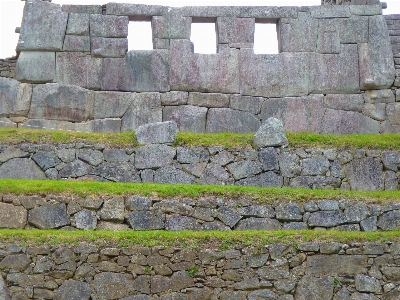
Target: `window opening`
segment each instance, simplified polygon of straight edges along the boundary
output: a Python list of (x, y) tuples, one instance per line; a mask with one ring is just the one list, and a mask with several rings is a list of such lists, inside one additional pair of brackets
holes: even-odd
[(254, 45), (254, 54), (279, 54), (278, 32), (277, 27), (277, 22), (255, 22)]
[(128, 27), (128, 51), (135, 50), (153, 50), (152, 31), (151, 21), (130, 21)]
[(191, 41), (194, 45), (194, 53), (209, 54), (216, 54), (217, 52), (216, 24), (214, 20), (209, 22), (193, 22), (191, 25)]

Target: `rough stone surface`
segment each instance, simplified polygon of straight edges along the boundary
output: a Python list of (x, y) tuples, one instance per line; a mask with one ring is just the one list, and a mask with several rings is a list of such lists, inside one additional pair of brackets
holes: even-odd
[(207, 117), (206, 132), (232, 132), (241, 133), (254, 132), (258, 129), (260, 125), (260, 121), (252, 114), (248, 112), (238, 111), (227, 108), (210, 108), (208, 111)]
[(236, 228), (238, 230), (277, 230), (281, 229), (282, 226), (280, 222), (276, 220), (271, 219), (267, 219), (255, 218), (251, 217), (240, 221), (239, 222)]
[(203, 107), (214, 108), (218, 108), (229, 107), (230, 96), (228, 94), (206, 93), (199, 93), (191, 92), (193, 93), (189, 93), (188, 102), (189, 105), (199, 106)]
[(310, 276), (306, 276), (300, 280), (296, 289), (296, 299), (303, 300), (325, 300), (332, 299), (333, 295), (334, 283), (334, 279), (328, 276), (324, 276), (320, 278), (314, 278)]
[(0, 166), (0, 178), (24, 179), (46, 179), (44, 172), (35, 164), (33, 160), (25, 158), (15, 158), (8, 161)]
[(66, 34), (69, 35), (88, 36), (89, 34), (89, 14), (85, 13), (76, 13), (70, 12), (69, 15), (67, 29)]
[(133, 290), (133, 280), (132, 275), (124, 274), (120, 274), (108, 272), (104, 272), (96, 275), (93, 282), (94, 290), (98, 298), (103, 300), (110, 299), (120, 299), (124, 297), (129, 295)]
[(81, 210), (81, 211), (75, 214), (76, 227), (80, 229), (89, 230), (91, 230), (96, 229), (97, 225), (97, 221), (95, 213), (89, 210)]
[(96, 37), (121, 38), (126, 38), (128, 35), (128, 28), (129, 18), (124, 16), (112, 16), (97, 14), (90, 14), (90, 35)]
[(90, 298), (91, 293), (91, 289), (89, 285), (87, 283), (74, 280), (67, 280), (58, 288), (57, 292), (54, 296), (54, 300), (89, 300)]
[(19, 83), (17, 80), (0, 77), (0, 116), (11, 116), (26, 115), (29, 111), (32, 93), (32, 86), (29, 84)]
[(125, 57), (128, 50), (128, 39), (124, 38), (111, 38), (95, 37), (91, 37), (91, 53), (93, 57), (114, 57), (116, 58), (121, 57)]
[(131, 93), (111, 92), (94, 92), (94, 104), (93, 117), (97, 119), (104, 118), (118, 118), (122, 117), (135, 99), (135, 94)]
[(7, 285), (2, 276), (0, 276), (0, 300), (11, 300), (11, 298), (8, 290)]
[(17, 207), (11, 204), (1, 203), (0, 204), (0, 209), (2, 216), (0, 220), (0, 228), (11, 228), (20, 229), (25, 227), (27, 220), (27, 210), (24, 208), (20, 206)]
[(143, 125), (138, 127), (139, 128), (135, 131), (138, 142), (141, 144), (162, 143), (160, 144), (169, 143), (173, 143), (178, 132), (177, 124), (171, 120), (166, 122), (162, 122)]
[(205, 132), (206, 128), (206, 117), (208, 110), (207, 108), (187, 105), (183, 105), (181, 106), (168, 106), (164, 108), (163, 113), (163, 121), (173, 121), (177, 124), (180, 131), (189, 132)]
[(130, 227), (135, 230), (149, 230), (164, 229), (165, 215), (156, 213), (151, 211), (138, 211), (136, 212), (132, 212), (126, 216), (126, 219)]
[(20, 53), (17, 63), (16, 70), (16, 79), (21, 82), (40, 83), (53, 82), (55, 78), (55, 52), (34, 52), (24, 51)]
[(311, 213), (311, 214), (308, 220), (309, 226), (314, 227), (330, 227), (335, 226), (346, 223), (346, 219), (344, 215), (341, 213), (337, 211), (322, 211), (320, 212)]
[(142, 147), (137, 150), (135, 158), (135, 164), (136, 168), (140, 169), (157, 168), (169, 165), (172, 161), (176, 154), (176, 150), (168, 146), (160, 144), (151, 144)]
[(400, 212), (399, 210), (395, 210), (383, 214), (383, 215), (379, 217), (378, 221), (377, 226), (383, 230), (396, 230), (400, 228)]
[(267, 147), (286, 146), (288, 145), (288, 141), (281, 121), (274, 118), (270, 118), (265, 121), (257, 131), (253, 138), (253, 142), (256, 146), (261, 147)]
[(382, 289), (378, 279), (360, 274), (355, 275), (355, 283), (357, 291), (362, 292), (374, 293), (378, 294), (381, 293)]
[(384, 186), (382, 167), (383, 169), (382, 163), (377, 160), (373, 158), (364, 158), (355, 160), (346, 165), (346, 175), (348, 176), (350, 185), (352, 190), (383, 190)]
[(29, 211), (28, 216), (28, 222), (36, 227), (40, 229), (49, 229), (61, 227), (66, 225), (69, 223), (66, 211), (66, 207), (65, 204), (57, 204), (53, 205), (49, 204), (44, 205), (33, 209)]

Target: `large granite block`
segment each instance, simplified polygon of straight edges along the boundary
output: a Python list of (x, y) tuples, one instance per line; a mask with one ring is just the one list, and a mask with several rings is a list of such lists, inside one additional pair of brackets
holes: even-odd
[(125, 16), (113, 16), (97, 14), (90, 14), (90, 36), (100, 37), (104, 37), (125, 38), (128, 36), (128, 30), (129, 18)]
[(318, 23), (318, 31), (317, 45), (316, 52), (326, 54), (340, 54), (340, 40), (338, 28), (338, 24), (337, 19), (320, 19)]
[(297, 19), (289, 19), (287, 24), (281, 21), (280, 26), (280, 30), (281, 52), (315, 52), (317, 41), (318, 24), (317, 20), (312, 19), (310, 13), (300, 12), (299, 11)]
[(56, 58), (56, 64), (57, 82), (61, 84), (74, 85), (90, 89), (99, 89), (100, 85), (102, 66), (102, 60), (99, 58), (93, 58), (89, 55), (81, 53), (69, 52), (63, 53), (57, 53)]
[(32, 87), (30, 84), (20, 83), (17, 80), (0, 77), (0, 116), (24, 116), (28, 113), (30, 105), (32, 93)]
[(128, 50), (128, 38), (111, 38), (95, 37), (91, 37), (91, 53), (93, 57), (124, 57)]
[(193, 54), (190, 40), (171, 40), (170, 47), (170, 85), (172, 90), (194, 91), (203, 92), (226, 93), (239, 93), (239, 50), (232, 49), (216, 54)]
[(297, 8), (292, 6), (251, 6), (253, 7), (245, 6), (188, 6), (180, 9), (184, 16), (207, 17), (207, 18), (224, 17), (252, 18), (266, 19), (297, 18)]
[(338, 24), (340, 40), (343, 43), (368, 43), (368, 28), (369, 22), (368, 17), (362, 16), (353, 16), (350, 18), (344, 18), (339, 20), (335, 19)]
[(383, 166), (381, 162), (374, 158), (368, 157), (369, 158), (357, 159), (352, 161), (345, 166), (345, 171), (349, 181), (352, 190), (384, 190)]
[(350, 111), (362, 112), (364, 105), (364, 98), (362, 94), (328, 94), (324, 99), (324, 108), (328, 108), (332, 109)]
[(153, 16), (152, 20), (153, 38), (166, 39), (190, 39), (192, 18), (188, 17), (184, 17), (179, 13), (174, 13), (174, 10), (162, 16)]
[(228, 108), (210, 108), (207, 117), (206, 132), (232, 132), (241, 133), (256, 132), (261, 124), (258, 118), (257, 118), (252, 114), (248, 112), (240, 111), (233, 110)]
[(100, 5), (63, 5), (62, 7), (62, 11), (70, 13), (75, 13), (94, 14), (101, 14), (102, 12), (102, 6)]
[(259, 114), (261, 109), (261, 105), (263, 104), (265, 98), (259, 97), (244, 96), (238, 95), (232, 95), (230, 98), (230, 108), (236, 110), (247, 111), (254, 114)]
[(183, 105), (187, 104), (188, 100), (188, 92), (180, 91), (170, 91), (172, 92), (162, 93), (161, 96), (161, 101), (162, 105)]
[(325, 111), (323, 104), (324, 95), (309, 95), (311, 96), (297, 97), (292, 97), (271, 99), (267, 99), (263, 104), (261, 110), (261, 118), (263, 122), (271, 117), (281, 120), (286, 131), (295, 132), (320, 132), (321, 126)]
[(350, 7), (350, 11), (352, 15), (372, 16), (375, 15), (382, 15), (382, 7), (381, 3), (379, 3), (375, 5), (351, 5)]
[(28, 117), (32, 119), (39, 119), (60, 120), (76, 122), (86, 121), (92, 117), (93, 109), (94, 96), (93, 92), (76, 86), (57, 84), (47, 84), (43, 85), (37, 85), (33, 90), (31, 105), (31, 108), (29, 112)]
[(90, 52), (90, 37), (88, 36), (84, 36), (66, 35), (64, 41), (63, 51), (70, 52)]
[(207, 108), (187, 105), (183, 105), (181, 106), (166, 106), (163, 111), (163, 121), (175, 121), (180, 131), (191, 132), (205, 132), (206, 124), (206, 117), (208, 110)]
[(293, 96), (301, 96), (309, 94), (309, 68), (310, 62), (308, 53), (282, 53), (275, 55), (255, 55), (252, 49), (242, 49), (240, 52), (240, 71), (241, 91), (243, 95), (270, 97)]
[(106, 9), (106, 15), (116, 15), (131, 16), (140, 17), (159, 16), (164, 14), (164, 12), (169, 8), (158, 5), (150, 5), (138, 4), (118, 3), (108, 3)]
[(383, 16), (371, 16), (369, 19), (369, 42), (360, 44), (359, 49), (359, 61), (360, 83), (361, 90), (372, 89), (379, 89), (388, 88), (392, 85), (395, 78), (395, 73), (392, 49), (387, 29), (386, 21)]
[(333, 94), (338, 93), (340, 94), (345, 93), (359, 93), (360, 88), (359, 85), (359, 77), (358, 58), (357, 45), (353, 44), (342, 44), (340, 54), (311, 54), (310, 67), (310, 93), (322, 94), (333, 93)]
[(400, 125), (400, 103), (391, 103), (387, 105), (386, 110), (388, 120), (391, 124), (392, 125)]
[(121, 118), (125, 113), (135, 99), (135, 93), (110, 92), (94, 92), (94, 109), (93, 116), (95, 119), (110, 118)]
[(101, 82), (101, 90), (110, 91), (123, 91), (124, 86), (126, 81), (126, 72), (125, 70), (126, 66), (125, 62), (125, 58), (104, 58), (103, 61), (102, 77)]
[(219, 17), (216, 22), (217, 28), (217, 39), (219, 44), (254, 44), (255, 18), (245, 18), (223, 17)]
[(53, 82), (55, 77), (55, 52), (32, 52), (22, 51), (19, 56), (16, 67), (16, 79), (22, 82), (38, 83)]
[(48, 2), (33, 2), (27, 1), (24, 8), (24, 14), (21, 26), (20, 35), (17, 47), (17, 51), (30, 50), (61, 51), (63, 47), (63, 42), (66, 30), (68, 17), (68, 13), (61, 11), (61, 6), (59, 5)]
[(76, 35), (89, 36), (89, 14), (79, 13), (69, 13), (68, 23), (67, 28), (66, 34), (69, 35)]
[(206, 93), (200, 93), (192, 92), (194, 93), (189, 93), (188, 102), (189, 105), (200, 106), (211, 108), (222, 107), (229, 107), (230, 96), (228, 94)]
[(141, 93), (139, 94), (135, 94), (133, 102), (127, 110), (122, 119), (121, 131), (129, 131), (137, 129), (139, 126), (151, 123), (162, 122), (162, 111), (160, 95), (159, 93)]
[(314, 18), (347, 18), (351, 17), (350, 9), (349, 6), (328, 5), (326, 6), (314, 6), (310, 7), (311, 15)]

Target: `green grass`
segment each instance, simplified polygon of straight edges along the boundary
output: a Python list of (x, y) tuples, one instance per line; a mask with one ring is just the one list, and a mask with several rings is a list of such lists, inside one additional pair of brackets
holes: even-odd
[(127, 183), (101, 182), (94, 182), (38, 180), (24, 180), (0, 179), (0, 193), (29, 194), (63, 193), (70, 194), (75, 194), (80, 196), (93, 195), (137, 195), (159, 197), (188, 197), (192, 198), (211, 197), (215, 196), (233, 199), (244, 199), (253, 200), (263, 203), (271, 203), (277, 200), (302, 202), (311, 200), (322, 199), (338, 199), (359, 200), (384, 204), (395, 202), (400, 200), (400, 191), (364, 191), (324, 190), (296, 189), (288, 188), (269, 188), (213, 185), (183, 184), (173, 184)]
[(329, 230), (321, 231), (313, 230), (291, 231), (287, 230), (267, 231), (211, 231), (207, 232), (193, 231), (169, 232), (171, 231), (88, 231), (40, 230), (8, 230), (2, 229), (0, 232), (0, 238), (3, 243), (16, 243), (22, 245), (36, 245), (44, 243), (50, 245), (76, 245), (80, 243), (91, 243), (101, 246), (123, 246), (125, 247), (135, 245), (150, 246), (192, 247), (190, 248), (203, 247), (213, 248), (221, 250), (230, 249), (238, 244), (250, 245), (256, 247), (262, 247), (267, 244), (279, 243), (292, 244), (297, 244), (310, 241), (325, 242), (338, 242), (342, 243), (375, 241), (376, 242), (400, 242), (400, 231), (372, 232), (348, 232)]
[[(95, 144), (104, 144), (116, 147), (136, 147), (139, 145), (134, 135), (134, 132), (116, 133), (82, 133), (65, 131), (49, 130), (16, 129), (12, 128), (0, 128), (0, 142), (16, 144), (25, 142), (34, 143), (68, 143), (83, 142)], [(357, 149), (375, 149), (400, 150), (400, 139), (398, 134), (363, 134), (341, 135), (318, 134), (308, 133), (287, 133), (290, 145), (291, 147), (322, 148)], [(253, 133), (242, 134), (230, 133), (198, 133), (180, 132), (176, 139), (175, 146), (221, 146), (230, 149), (253, 149), (252, 142)]]

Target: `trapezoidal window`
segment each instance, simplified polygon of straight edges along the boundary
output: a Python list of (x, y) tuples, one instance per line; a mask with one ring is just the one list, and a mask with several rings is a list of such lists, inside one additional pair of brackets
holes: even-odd
[(153, 50), (152, 29), (151, 23), (151, 19), (147, 20), (147, 19), (141, 20), (130, 20), (128, 27), (128, 51), (135, 50)]
[(194, 45), (194, 53), (209, 54), (216, 54), (217, 52), (216, 24), (216, 20), (212, 18), (193, 18), (191, 26), (191, 41)]
[(279, 54), (278, 30), (277, 21), (270, 21), (256, 20), (255, 26), (254, 41), (254, 54)]

